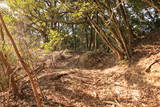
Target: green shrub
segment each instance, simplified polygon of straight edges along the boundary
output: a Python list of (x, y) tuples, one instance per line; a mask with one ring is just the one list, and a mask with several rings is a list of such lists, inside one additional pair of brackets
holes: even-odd
[(46, 52), (56, 50), (60, 50), (61, 48), (61, 46), (64, 41), (67, 36), (68, 38), (68, 35), (57, 32), (59, 31), (54, 30), (50, 30), (49, 35), (49, 42), (43, 44), (40, 46), (46, 50)]

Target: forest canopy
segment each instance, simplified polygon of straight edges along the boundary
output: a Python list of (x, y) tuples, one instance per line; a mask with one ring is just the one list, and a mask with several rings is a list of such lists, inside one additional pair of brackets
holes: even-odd
[[(82, 0), (73, 0), (69, 1), (65, 0), (7, 0), (7, 4), (10, 8), (7, 10), (7, 16), (6, 16), (7, 23), (14, 33), (15, 34), (23, 36), (24, 38), (28, 37), (32, 39), (30, 41), (33, 46), (39, 46), (48, 50), (60, 50), (64, 49), (79, 50), (94, 50), (103, 48), (107, 51), (112, 52), (119, 59), (130, 58), (132, 54), (133, 42), (141, 37), (144, 33), (153, 31), (153, 30), (157, 29), (160, 25), (159, 8), (159, 4), (158, 0), (153, 1), (149, 0), (101, 0), (103, 1), (95, 0), (88, 0), (90, 1)], [(20, 28), (12, 29), (13, 26), (16, 26)]]

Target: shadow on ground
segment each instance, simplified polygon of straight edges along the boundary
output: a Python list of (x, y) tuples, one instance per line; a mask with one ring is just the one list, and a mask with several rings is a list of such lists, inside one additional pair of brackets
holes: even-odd
[[(140, 106), (144, 106), (146, 105), (150, 107), (156, 107), (160, 106), (160, 86), (155, 86), (154, 83), (156, 80), (156, 78), (152, 78), (151, 79), (152, 75), (145, 72), (144, 73), (145, 68), (143, 68), (140, 66), (133, 66), (133, 67), (126, 71), (125, 75), (125, 79), (126, 79), (128, 85), (135, 88), (137, 90), (139, 90), (140, 97), (138, 101), (137, 102), (138, 105)], [(149, 83), (150, 79), (152, 82)], [(159, 78), (160, 78), (160, 76), (156, 77)]]

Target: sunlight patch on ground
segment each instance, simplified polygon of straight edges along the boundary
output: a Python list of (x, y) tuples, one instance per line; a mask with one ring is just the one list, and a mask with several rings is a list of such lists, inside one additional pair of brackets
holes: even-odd
[(124, 65), (119, 66), (119, 65), (109, 68), (105, 69), (100, 72), (102, 72), (106, 74), (113, 72), (124, 73), (122, 72), (126, 71), (127, 67), (128, 66), (124, 64)]
[[(152, 86), (160, 87), (160, 71), (154, 71), (150, 73), (147, 75), (147, 81), (148, 83), (154, 85)], [(159, 65), (159, 67), (160, 67), (160, 66)]]

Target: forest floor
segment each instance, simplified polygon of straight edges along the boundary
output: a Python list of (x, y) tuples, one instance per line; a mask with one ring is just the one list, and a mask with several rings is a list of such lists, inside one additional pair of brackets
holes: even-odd
[[(129, 66), (126, 61), (117, 63), (115, 59), (111, 55), (107, 55), (97, 58), (103, 59), (104, 62), (96, 62), (93, 67), (86, 67), (86, 64), (91, 62), (84, 61), (84, 64), (78, 64), (81, 63), (81, 54), (73, 53), (63, 53), (63, 56), (57, 57), (62, 53), (56, 52), (46, 54), (42, 52), (37, 52), (37, 56), (41, 56), (41, 60), (36, 64), (45, 64), (43, 71), (39, 72), (37, 76), (39, 85), (44, 96), (43, 101), (44, 107), (160, 107), (160, 63), (155, 63), (151, 68), (149, 73), (145, 72), (146, 70), (155, 60), (160, 59), (160, 42), (159, 31), (151, 34), (154, 35), (158, 35), (153, 37), (149, 35), (148, 39), (144, 39), (142, 44), (136, 43), (138, 44), (134, 50), (133, 62)], [(10, 107), (36, 107), (33, 95), (30, 86), (26, 83), (21, 90), (23, 91), (23, 98), (14, 98), (10, 97)], [(93, 56), (97, 59), (96, 55)], [(152, 41), (156, 40), (156, 42)]]

